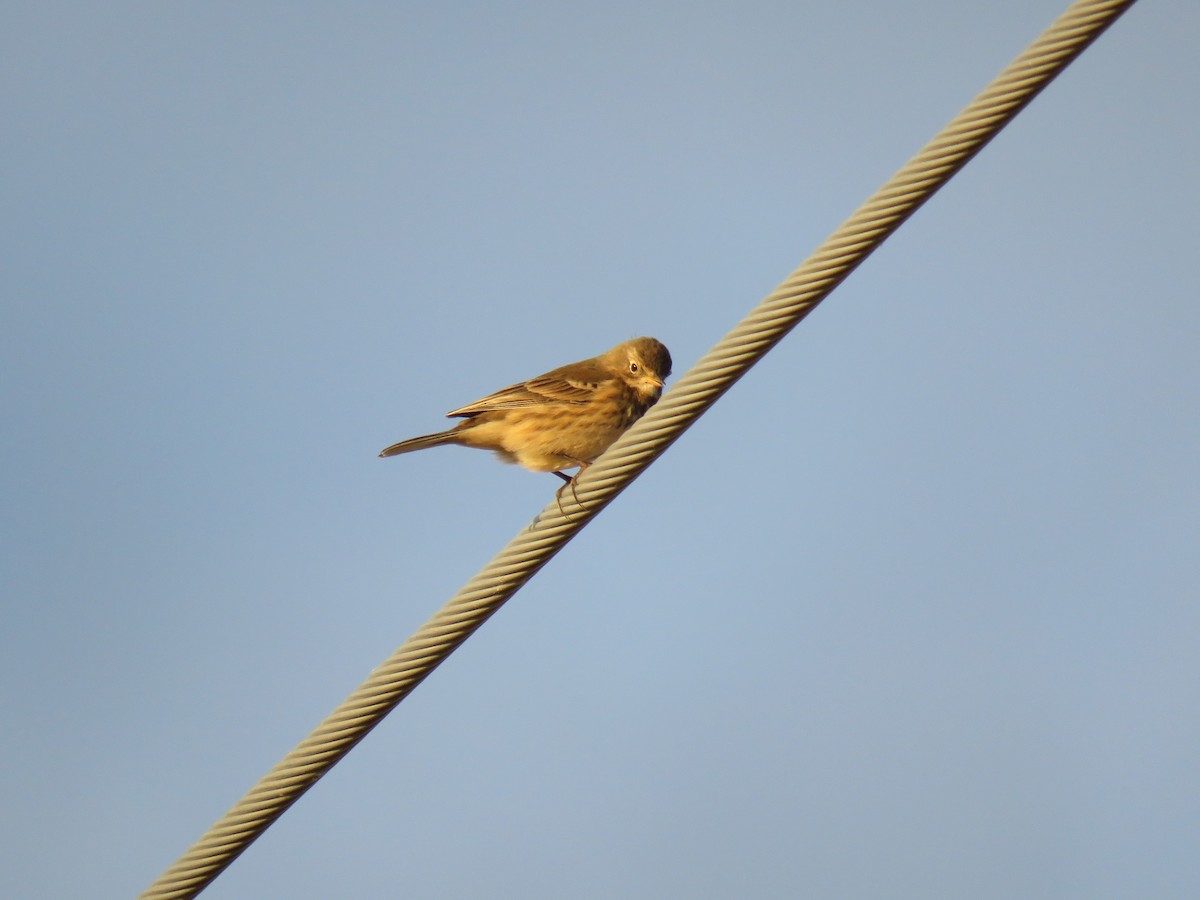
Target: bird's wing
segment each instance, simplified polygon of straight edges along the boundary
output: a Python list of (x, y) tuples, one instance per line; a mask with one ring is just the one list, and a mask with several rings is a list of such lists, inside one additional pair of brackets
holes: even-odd
[(468, 417), (491, 411), (524, 407), (550, 403), (583, 403), (589, 400), (608, 376), (601, 368), (577, 363), (519, 384), (513, 385), (447, 414), (448, 417)]

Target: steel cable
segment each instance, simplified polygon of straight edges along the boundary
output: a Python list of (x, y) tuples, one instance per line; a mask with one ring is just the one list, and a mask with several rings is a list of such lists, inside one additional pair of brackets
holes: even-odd
[(575, 491), (565, 490), (562, 509), (553, 502), (359, 687), (142, 894), (145, 899), (194, 897), (208, 884), (488, 618), (664, 450), (995, 135), (1062, 70), (1126, 10), (1135, 0), (1080, 0), (1071, 6), (918, 154), (869, 199), (796, 270), (669, 390), (657, 404), (576, 481)]

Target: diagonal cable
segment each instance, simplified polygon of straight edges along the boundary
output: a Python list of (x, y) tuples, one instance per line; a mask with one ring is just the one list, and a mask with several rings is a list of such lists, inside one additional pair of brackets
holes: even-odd
[(142, 894), (145, 899), (194, 897), (333, 766), (599, 512), (800, 321), (1118, 17), (1135, 0), (1078, 0), (909, 162), (850, 217), (817, 250), (668, 391), (662, 400), (577, 480), (576, 501), (565, 491), (563, 511), (553, 502), (419, 630), (263, 778)]

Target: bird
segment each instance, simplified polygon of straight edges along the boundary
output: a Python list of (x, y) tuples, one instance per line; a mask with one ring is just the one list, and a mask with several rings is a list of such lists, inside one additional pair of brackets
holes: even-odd
[(551, 472), (565, 482), (557, 491), (561, 507), (561, 493), (575, 481), (562, 470), (577, 468), (576, 478), (659, 399), (673, 363), (667, 347), (653, 337), (641, 337), (621, 343), (593, 358), (565, 365), (539, 376), (511, 386), (448, 413), (447, 417), (464, 419), (451, 429), (394, 443), (380, 452), (380, 457), (391, 457), (435, 446), (454, 445), (491, 450), (504, 462), (520, 465), (534, 472)]

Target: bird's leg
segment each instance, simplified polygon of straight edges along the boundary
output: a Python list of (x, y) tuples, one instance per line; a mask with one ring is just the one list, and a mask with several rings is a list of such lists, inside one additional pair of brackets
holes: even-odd
[(573, 479), (560, 471), (556, 471), (552, 473), (560, 478), (565, 482), (556, 492), (556, 501), (561, 515), (569, 520), (571, 518), (564, 510), (562, 504), (562, 492), (572, 483)]
[(582, 507), (576, 492), (575, 483), (576, 479), (589, 467), (590, 463), (580, 460), (571, 460), (577, 464), (579, 468), (574, 477), (569, 476), (560, 471), (552, 472), (565, 482), (558, 490), (556, 494), (559, 510), (566, 518), (570, 519), (570, 516), (565, 513), (562, 506), (562, 494), (569, 486), (576, 505)]

